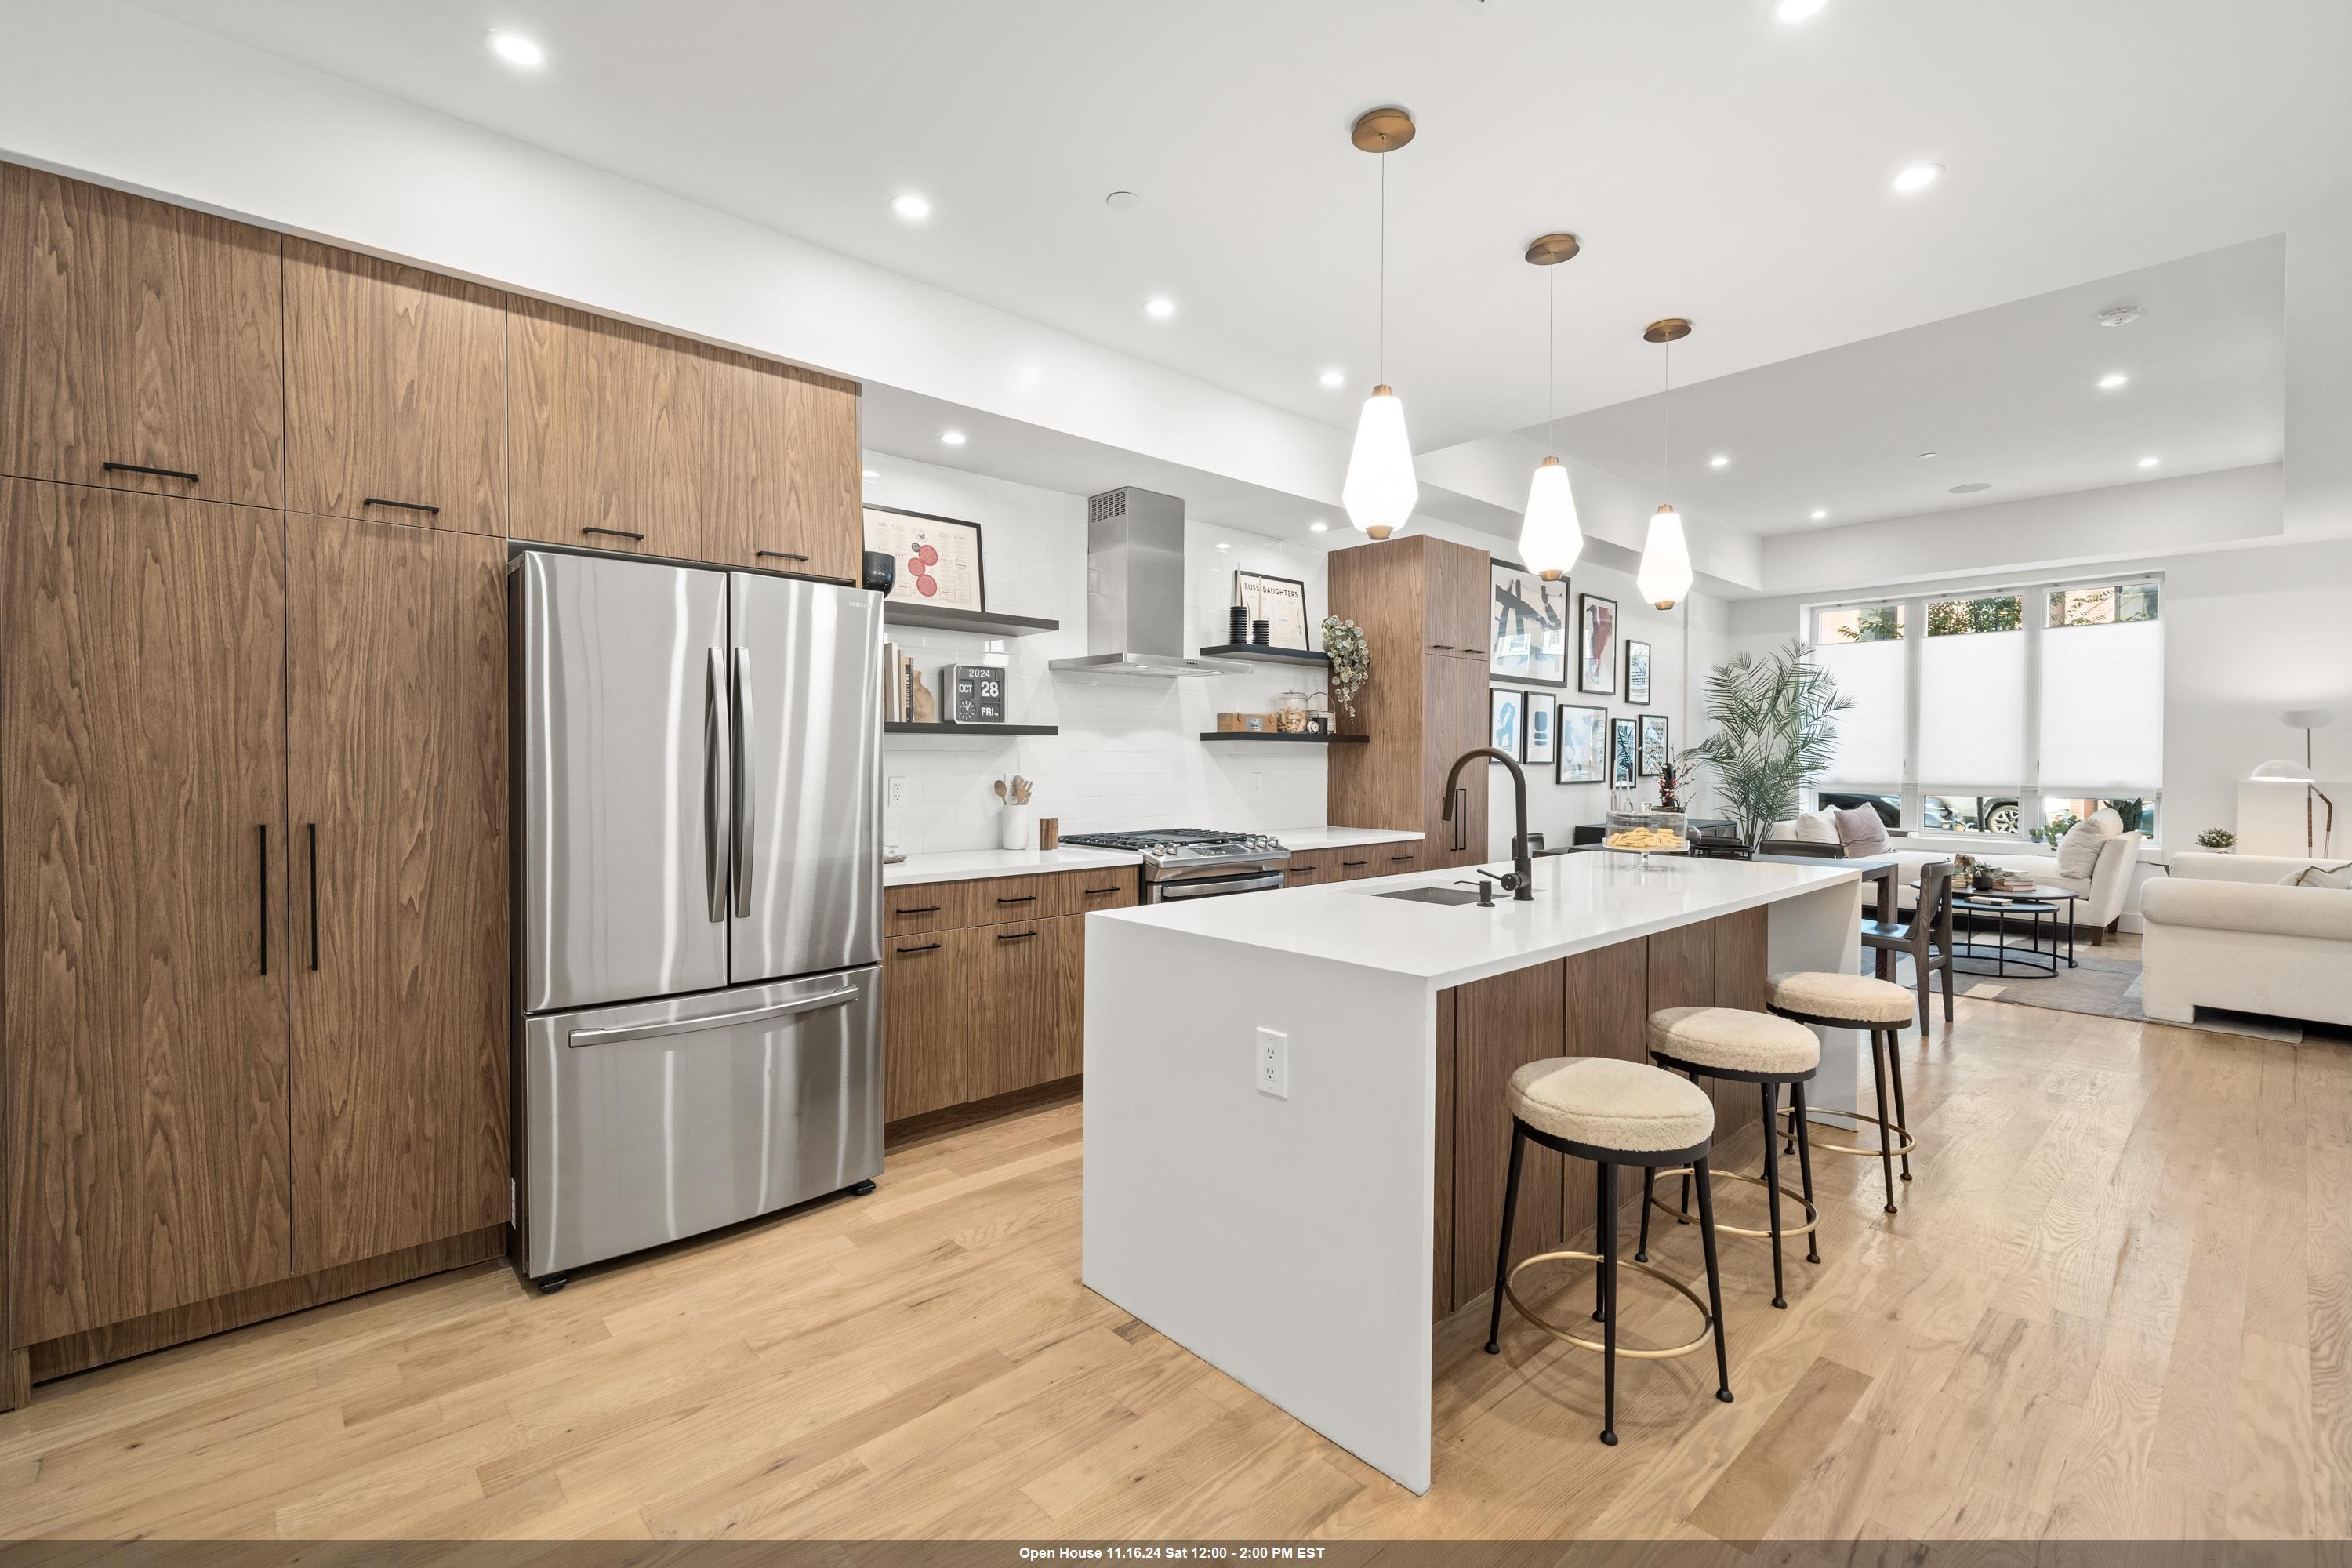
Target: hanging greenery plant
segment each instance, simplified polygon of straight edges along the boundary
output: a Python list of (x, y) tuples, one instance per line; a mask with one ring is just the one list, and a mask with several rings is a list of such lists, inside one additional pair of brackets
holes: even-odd
[(1348, 717), (1354, 718), (1352, 697), (1370, 679), (1370, 665), (1368, 648), (1361, 628), (1353, 621), (1328, 616), (1321, 622), (1323, 650), (1330, 661), (1329, 687), (1332, 700)]

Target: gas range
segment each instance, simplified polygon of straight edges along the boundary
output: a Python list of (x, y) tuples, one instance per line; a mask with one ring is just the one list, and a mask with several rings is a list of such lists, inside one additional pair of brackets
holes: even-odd
[(1143, 901), (1157, 902), (1280, 888), (1290, 853), (1276, 838), (1262, 834), (1190, 829), (1162, 829), (1143, 831), (1063, 835), (1062, 843), (1138, 854), (1143, 861)]

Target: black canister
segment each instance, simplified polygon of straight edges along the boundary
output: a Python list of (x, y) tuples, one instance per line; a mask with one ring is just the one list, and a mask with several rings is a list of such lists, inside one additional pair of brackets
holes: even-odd
[(1244, 644), (1248, 640), (1250, 618), (1247, 606), (1236, 605), (1229, 608), (1229, 643), (1235, 645)]

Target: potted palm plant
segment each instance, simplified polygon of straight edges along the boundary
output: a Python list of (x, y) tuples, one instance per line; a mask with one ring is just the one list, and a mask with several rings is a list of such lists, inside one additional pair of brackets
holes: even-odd
[(1841, 695), (1828, 673), (1807, 660), (1801, 644), (1794, 643), (1762, 658), (1745, 652), (1710, 670), (1706, 685), (1705, 710), (1711, 732), (1682, 753), (1684, 761), (1711, 768), (1721, 801), (1737, 824), (1743, 842), (1752, 853), (1773, 824), (1794, 815), (1805, 782), (1826, 766), (1832, 753), (1839, 712), (1852, 707), (1853, 698)]

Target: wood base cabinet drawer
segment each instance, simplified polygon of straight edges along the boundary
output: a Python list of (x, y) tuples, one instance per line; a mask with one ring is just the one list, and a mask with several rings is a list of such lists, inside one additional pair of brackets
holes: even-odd
[(1369, 875), (1390, 876), (1408, 874), (1420, 869), (1422, 858), (1418, 845), (1411, 842), (1370, 846), (1375, 868)]
[(1337, 851), (1297, 852), (1292, 856), (1286, 869), (1286, 886), (1318, 886), (1341, 879)]
[(886, 888), (884, 891), (883, 934), (887, 937), (941, 930), (964, 924), (965, 899), (961, 883), (936, 882)]
[(1048, 879), (1045, 912), (1051, 917), (1070, 916), (1135, 906), (1139, 900), (1139, 869), (1130, 867), (1114, 867), (1099, 870), (1059, 874)]

